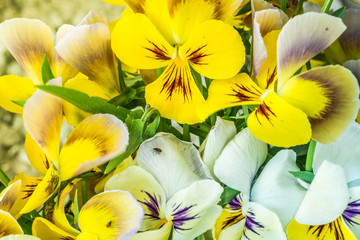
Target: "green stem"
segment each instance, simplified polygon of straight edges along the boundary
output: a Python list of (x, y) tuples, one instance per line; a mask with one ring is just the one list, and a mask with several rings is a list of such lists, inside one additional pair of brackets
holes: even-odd
[(297, 7), (295, 14), (295, 16), (300, 14), (302, 9), (304, 0), (300, 0)]
[(210, 116), (210, 120), (211, 126), (214, 126), (216, 122), (216, 115), (217, 117), (216, 113)]
[(326, 0), (320, 12), (323, 13), (328, 13), (328, 10), (329, 12), (331, 6), (333, 2), (333, 0)]
[(281, 8), (284, 13), (286, 13), (287, 9), (287, 0), (281, 0)]
[(6, 174), (5, 174), (1, 168), (0, 169), (0, 181), (6, 186), (8, 186), (8, 184), (10, 181), (10, 180)]
[(188, 124), (183, 124), (183, 140), (185, 141), (189, 141), (191, 140), (190, 135), (190, 129)]
[(306, 163), (305, 170), (309, 172), (312, 172), (312, 167), (314, 154), (316, 145), (316, 141), (312, 139), (311, 139), (308, 150), (306, 159)]
[(84, 181), (81, 181), (82, 197), (82, 205), (83, 205), (87, 202), (88, 198), (87, 183), (87, 182), (83, 180)]
[(121, 62), (118, 58), (117, 60), (118, 64), (118, 71), (119, 83), (120, 91), (122, 92), (126, 90), (127, 86), (126, 86), (122, 70)]

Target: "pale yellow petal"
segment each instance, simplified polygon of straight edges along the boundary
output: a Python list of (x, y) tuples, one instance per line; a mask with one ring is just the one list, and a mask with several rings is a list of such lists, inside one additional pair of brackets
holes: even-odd
[(23, 234), (21, 227), (16, 220), (12, 217), (10, 213), (6, 212), (7, 211), (0, 210), (0, 237), (5, 236), (12, 234)]
[(32, 138), (30, 134), (27, 133), (25, 139), (25, 144), (24, 146), (28, 159), (37, 172), (44, 176), (49, 168), (51, 163), (45, 153), (40, 147), (38, 143)]
[(32, 227), (32, 232), (34, 236), (38, 237), (42, 240), (65, 240), (63, 239), (70, 240), (74, 240), (77, 238), (76, 237), (64, 231), (49, 221), (43, 218), (39, 217), (37, 217), (34, 221)]
[(2, 210), (8, 212), (10, 212), (9, 211), (16, 201), (20, 192), (21, 186), (21, 180), (18, 180), (11, 184), (6, 187), (0, 194), (0, 210)]

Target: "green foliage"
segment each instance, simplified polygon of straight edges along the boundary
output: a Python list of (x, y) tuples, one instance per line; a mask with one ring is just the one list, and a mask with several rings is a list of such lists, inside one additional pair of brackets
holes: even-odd
[(297, 178), (298, 178), (306, 182), (307, 183), (311, 184), (311, 183), (313, 180), (315, 176), (314, 173), (306, 171), (289, 171), (291, 174)]
[(50, 80), (55, 78), (51, 70), (50, 64), (48, 59), (45, 53), (43, 60), (41, 69), (42, 75), (42, 79), (44, 84), (45, 84)]

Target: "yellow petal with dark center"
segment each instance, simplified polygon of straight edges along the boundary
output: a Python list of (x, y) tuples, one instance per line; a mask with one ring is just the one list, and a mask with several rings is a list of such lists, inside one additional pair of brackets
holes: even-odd
[(15, 203), (20, 192), (21, 186), (21, 182), (22, 181), (18, 180), (8, 186), (1, 192), (0, 197), (0, 210), (2, 210), (8, 212), (14, 204)]
[(0, 238), (4, 236), (10, 235), (13, 234), (23, 234), (23, 232), (20, 226), (16, 220), (12, 217), (10, 213), (6, 212), (7, 211), (0, 210)]
[(0, 77), (0, 106), (4, 108), (5, 110), (16, 113), (23, 113), (23, 107), (20, 106), (11, 101), (18, 101), (27, 100), (36, 90), (31, 79), (18, 76), (14, 75), (6, 75)]
[[(89, 79), (78, 78), (74, 78), (66, 82), (64, 86), (65, 87), (77, 90), (85, 93), (90, 96), (95, 96), (99, 98), (103, 99), (107, 101), (111, 99), (111, 97), (105, 88), (101, 85), (96, 82)], [(79, 124), (83, 120), (87, 117), (91, 116), (92, 114), (81, 110), (76, 107), (70, 103), (64, 101), (63, 105), (64, 113), (66, 117), (67, 121), (70, 125), (75, 126)]]
[(223, 209), (221, 213), (221, 214), (216, 221), (214, 229), (214, 233), (215, 239), (219, 239), (218, 238), (220, 235), (221, 231), (225, 230), (225, 229), (234, 225), (245, 219), (245, 217), (242, 213), (241, 208), (240, 211), (231, 211), (224, 209)]
[(111, 46), (116, 55), (121, 61), (130, 66), (141, 69), (152, 69), (164, 67), (169, 64), (174, 53), (174, 49), (160, 34), (150, 20), (144, 14), (134, 14), (125, 17), (118, 22), (112, 33)]
[(50, 161), (44, 152), (36, 141), (34, 141), (32, 137), (27, 132), (25, 139), (25, 144), (24, 146), (28, 159), (37, 172), (44, 176), (49, 168), (51, 163)]
[(104, 240), (119, 239), (122, 234), (124, 238), (126, 235), (128, 239), (138, 231), (144, 216), (144, 212), (141, 206), (129, 192), (118, 190), (112, 190), (97, 195), (90, 199), (82, 208), (79, 215), (79, 224), (81, 231), (97, 235), (99, 240)]
[(349, 70), (341, 66), (329, 66), (316, 68), (296, 76), (286, 82), (280, 90), (279, 95), (290, 104), (302, 110), (309, 118), (312, 129), (312, 138), (322, 143), (326, 144), (336, 140), (345, 130), (348, 126), (356, 117), (359, 106), (359, 89), (357, 80)]
[(262, 104), (253, 112), (250, 115), (247, 122), (249, 128), (252, 134), (257, 138), (271, 145), (282, 147), (289, 147), (304, 144), (310, 141), (311, 135), (311, 127), (308, 119), (305, 113), (289, 104), (278, 96), (273, 92), (266, 92), (263, 97)]
[(315, 240), (319, 239), (334, 240), (355, 240), (355, 237), (343, 222), (342, 218), (341, 216), (334, 221), (324, 225), (314, 226), (306, 225), (298, 223), (294, 218), (287, 227), (286, 232), (287, 230), (287, 235), (289, 240)]
[(267, 89), (271, 90), (274, 89), (275, 82), (277, 81), (277, 63), (276, 56), (277, 44), (276, 44), (278, 36), (280, 32), (280, 30), (276, 30), (269, 33), (263, 38), (267, 53), (267, 57), (261, 69), (259, 74), (256, 79), (257, 79), (259, 86), (263, 89)]
[(50, 62), (52, 61), (53, 41), (51, 29), (44, 23), (39, 20), (34, 19), (14, 18), (15, 19), (7, 20), (0, 24), (0, 39), (5, 45), (17, 61), (26, 72), (34, 83), (35, 84), (43, 84), (41, 70), (42, 62), (45, 54), (46, 54)]
[(184, 59), (188, 59), (195, 70), (202, 75), (212, 79), (219, 79), (230, 78), (238, 73), (245, 62), (245, 49), (240, 36), (236, 30), (229, 25), (217, 20), (210, 20), (203, 23), (194, 29), (194, 31), (190, 38), (184, 45), (179, 48), (180, 54)]
[(30, 212), (40, 206), (48, 200), (55, 192), (60, 186), (59, 172), (55, 169), (53, 165), (51, 165), (51, 166), (44, 177), (40, 183), (38, 183), (34, 190), (31, 194), (28, 200), (25, 205), (20, 212), (20, 214), (24, 214)]
[(117, 67), (114, 55), (111, 49), (110, 38), (110, 32), (107, 24), (101, 23), (95, 23), (97, 24), (79, 26), (62, 38), (56, 46), (56, 50), (63, 59), (73, 67), (87, 76), (92, 80), (103, 86), (111, 96), (116, 96), (120, 91), (118, 80)]
[(85, 119), (69, 134), (66, 142), (60, 153), (59, 160), (59, 165), (61, 180), (62, 181), (90, 170), (95, 167), (100, 165), (124, 152), (128, 144), (129, 135), (128, 131), (123, 122), (118, 119), (114, 116), (109, 114), (96, 114)]
[(164, 71), (156, 81), (146, 86), (145, 93), (146, 103), (159, 110), (162, 117), (176, 120), (179, 123), (186, 123), (191, 124), (204, 121), (204, 117), (199, 115), (199, 109), (204, 106), (205, 100), (197, 86), (193, 78), (187, 61), (180, 60), (178, 56)]
[[(227, 19), (232, 16), (237, 9), (240, 5), (242, 1), (236, 0), (219, 0), (209, 1), (201, 0), (197, 1), (191, 0), (168, 0), (168, 10), (170, 15), (172, 28), (173, 28), (176, 43), (181, 44), (185, 43), (189, 37), (198, 25), (208, 20), (213, 19), (225, 21)], [(212, 32), (210, 31), (207, 33), (212, 34)]]
[(221, 109), (234, 106), (243, 105), (257, 105), (261, 103), (261, 99), (260, 98), (264, 91), (258, 87), (248, 75), (244, 73), (241, 73), (230, 79), (218, 80), (214, 80), (211, 84), (209, 89), (208, 98), (206, 102), (206, 108), (202, 109), (204, 114), (208, 116), (213, 113)]
[(34, 221), (32, 227), (32, 232), (34, 236), (38, 237), (42, 240), (65, 240), (63, 239), (70, 240), (75, 240), (76, 238), (77, 237), (73, 236), (59, 228), (49, 221), (43, 218), (39, 217), (37, 217)]
[[(24, 122), (24, 126), (33, 139), (37, 142), (50, 159), (51, 159), (55, 164), (59, 153), (60, 139), (60, 133), (62, 121), (63, 120), (62, 99), (39, 90), (25, 103), (23, 114)], [(55, 84), (53, 85), (61, 85), (61, 79), (57, 79), (50, 82)]]
[(80, 179), (76, 179), (71, 182), (63, 189), (59, 198), (53, 210), (52, 217), (54, 224), (63, 230), (73, 235), (78, 235), (80, 232), (76, 229), (71, 226), (68, 221), (65, 214), (65, 202), (67, 198), (72, 190), (74, 186), (74, 185), (78, 183)]

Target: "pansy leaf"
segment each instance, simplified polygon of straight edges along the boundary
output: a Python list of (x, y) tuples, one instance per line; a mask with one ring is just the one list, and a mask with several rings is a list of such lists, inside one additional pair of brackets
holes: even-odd
[(233, 199), (236, 198), (234, 197), (240, 193), (238, 190), (233, 189), (229, 187), (224, 187), (224, 190), (221, 196), (221, 205), (223, 206), (227, 204)]
[(137, 91), (134, 89), (130, 87), (127, 87), (122, 93), (115, 97), (110, 100), (109, 103), (110, 103), (117, 106), (123, 106), (129, 103), (135, 98)]
[(314, 173), (305, 171), (289, 171), (291, 174), (297, 178), (298, 178), (306, 182), (307, 183), (311, 184), (311, 183), (315, 176)]
[(42, 75), (42, 79), (45, 85), (49, 80), (50, 80), (55, 78), (51, 70), (50, 64), (48, 59), (45, 53), (43, 60), (41, 68)]
[(112, 114), (118, 118), (123, 121), (125, 120), (129, 111), (126, 109), (121, 107), (117, 107), (111, 104), (105, 102), (98, 98), (94, 97), (90, 97), (86, 94), (76, 90), (57, 86), (44, 86), (38, 85), (37, 88), (54, 95), (59, 97), (67, 101), (84, 111), (95, 114), (98, 113), (107, 113)]
[(346, 9), (345, 5), (344, 7), (338, 9), (332, 13), (331, 14), (331, 15), (339, 18), (343, 18), (342, 17), (344, 14)]
[(143, 133), (144, 125), (143, 121), (139, 119), (134, 119), (136, 120), (133, 120), (130, 127), (129, 136), (129, 143), (127, 147), (126, 151), (117, 157), (110, 161), (105, 170), (105, 174), (109, 173), (112, 170), (117, 166), (125, 159), (135, 152), (138, 147), (142, 141), (143, 137)]

